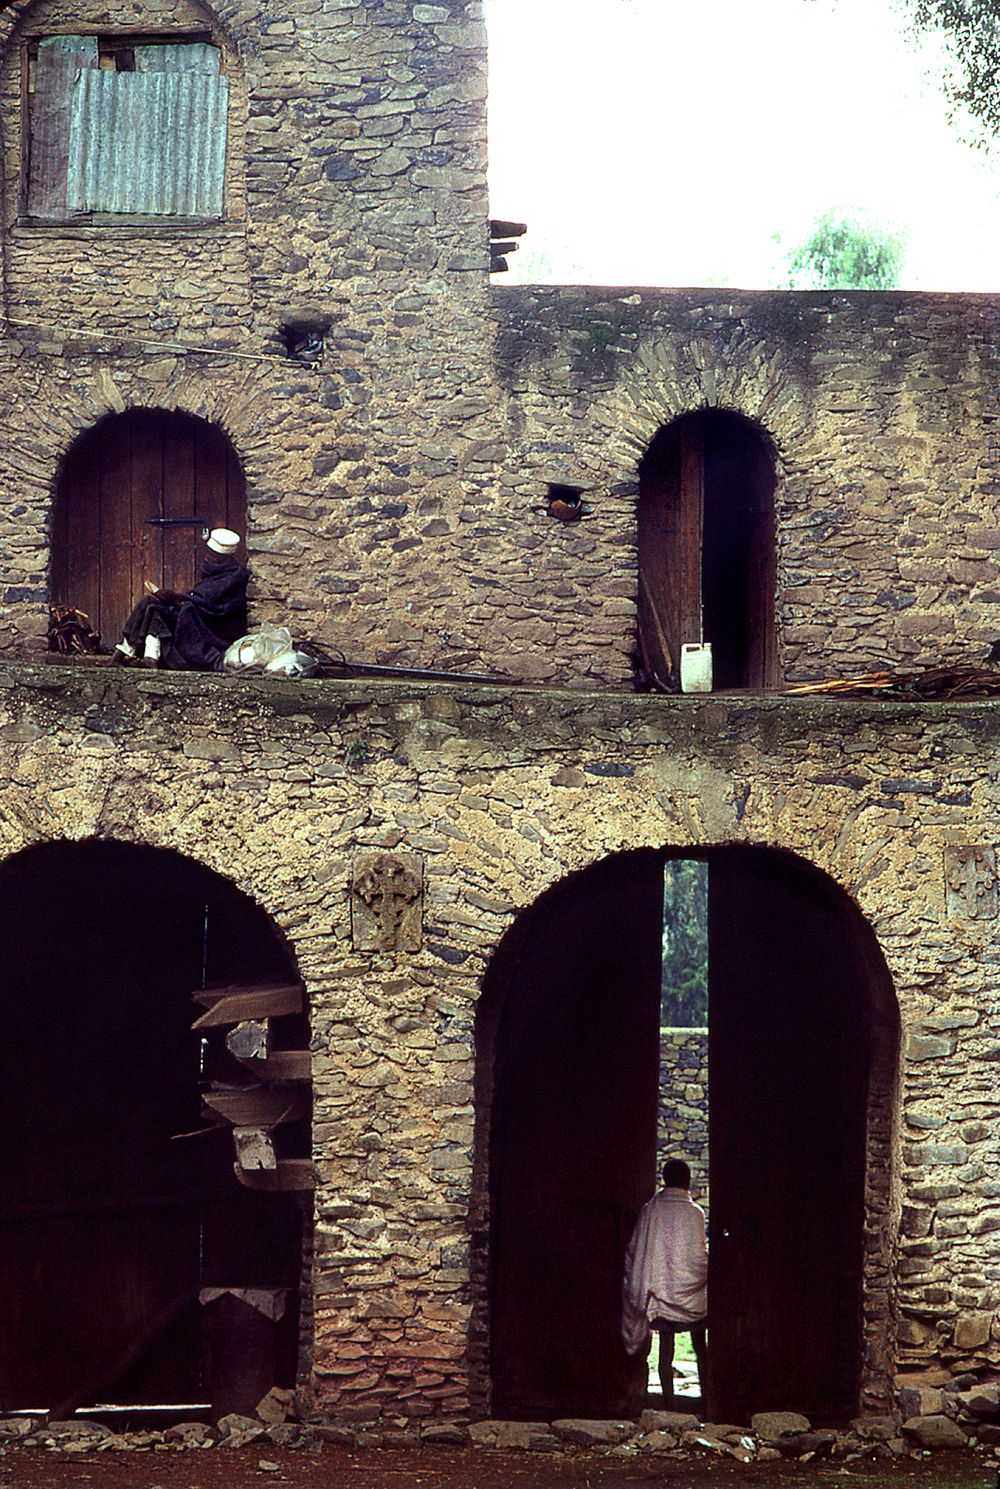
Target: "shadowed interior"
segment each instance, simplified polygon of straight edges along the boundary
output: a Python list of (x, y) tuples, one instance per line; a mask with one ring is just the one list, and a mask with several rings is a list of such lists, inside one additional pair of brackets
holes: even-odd
[[(265, 913), (219, 876), (173, 853), (112, 842), (55, 843), (26, 851), (0, 865), (0, 982), (4, 1015), (0, 1037), (0, 1134), (8, 1158), (0, 1219), (0, 1408), (54, 1407), (93, 1381), (86, 1402), (160, 1403), (209, 1401), (213, 1361), (198, 1290), (208, 1286), (288, 1288), (288, 1308), (276, 1336), (274, 1369), (281, 1384), (294, 1384), (302, 1220), (296, 1196), (253, 1193), (236, 1182), (231, 1130), (185, 1137), (201, 1128), (200, 1091), (210, 1075), (229, 1073), (222, 1034), (203, 1040), (190, 1028), (199, 1011), (190, 994), (204, 984), (298, 981), (293, 958)], [(308, 1121), (276, 1130), (288, 1152), (308, 1151)], [(304, 1017), (282, 1019), (282, 1037), (298, 1045)]]

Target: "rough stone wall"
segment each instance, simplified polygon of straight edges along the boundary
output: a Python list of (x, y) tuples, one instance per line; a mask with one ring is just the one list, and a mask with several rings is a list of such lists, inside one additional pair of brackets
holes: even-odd
[[(360, 656), (432, 661), (461, 658), (468, 598), (441, 578), (475, 550), (477, 513), (491, 500), (483, 450), (496, 459), (488, 379), (484, 33), (480, 0), (390, 0), (372, 7), (357, 0), (298, 0), (276, 12), (236, 0), (212, 12), (194, 0), (38, 1), (9, 7), (0, 18), (4, 260), (3, 287), (10, 334), (0, 342), (0, 410), (7, 435), (0, 456), (0, 647), (36, 642), (46, 626), (47, 522), (62, 457), (75, 437), (106, 413), (134, 405), (180, 408), (220, 424), (232, 438), (248, 478), (249, 555), (256, 578), (258, 616), (291, 618), (299, 634), (320, 634)], [(25, 40), (54, 31), (208, 30), (223, 49), (231, 84), (225, 220), (217, 224), (28, 225), (19, 219), (22, 158), (21, 68)], [(309, 367), (287, 360), (278, 333), (282, 320), (311, 312), (330, 320), (323, 359)]]
[[(996, 310), (986, 296), (489, 289), (485, 221), (485, 34), (480, 0), (296, 0), (278, 13), (230, 0), (211, 11), (198, 0), (23, 0), (0, 14), (0, 111), (4, 303), (9, 333), (0, 343), (0, 411), (7, 434), (0, 455), (0, 649), (38, 647), (46, 618), (49, 514), (62, 459), (75, 437), (105, 414), (134, 405), (185, 409), (225, 428), (245, 468), (256, 611), (370, 660), (499, 669), (519, 678), (628, 687), (636, 617), (635, 516), (637, 465), (654, 434), (680, 412), (715, 405), (740, 411), (767, 429), (778, 451), (779, 635), (782, 673), (789, 678), (954, 657), (992, 641), (1000, 531), (996, 524)], [(232, 86), (223, 222), (36, 225), (21, 218), (23, 49), (29, 38), (61, 30), (136, 30), (208, 30), (222, 49)], [(278, 335), (282, 321), (307, 312), (330, 322), (323, 358), (309, 366), (287, 360)], [(547, 482), (584, 486), (590, 513), (580, 524), (557, 524), (546, 512)]]
[[(1000, 530), (997, 526), (997, 309), (991, 298), (906, 294), (502, 288), (495, 290), (498, 377), (505, 394), (511, 452), (502, 478), (503, 506), (535, 539), (522, 567), (520, 590), (526, 632), (544, 622), (549, 640), (545, 676), (627, 684), (635, 639), (637, 466), (657, 431), (681, 413), (711, 406), (740, 412), (765, 429), (777, 447), (778, 612), (780, 672), (789, 680), (984, 654), (995, 628)], [(577, 525), (539, 517), (549, 481), (582, 487), (591, 514)]]
[(658, 1132), (658, 1170), (668, 1158), (680, 1157), (689, 1163), (692, 1171), (692, 1189), (703, 1206), (707, 1204), (708, 1179), (708, 1029), (662, 1027), (660, 1033), (660, 1078)]
[[(866, 1401), (884, 1401), (898, 1309), (900, 1362), (1000, 1363), (997, 1232), (1000, 1226), (995, 1078), (999, 1013), (995, 985), (997, 787), (991, 771), (997, 704), (918, 705), (646, 697), (408, 684), (279, 683), (189, 675), (111, 674), (100, 668), (22, 665), (0, 671), (0, 853), (45, 839), (107, 837), (172, 847), (220, 871), (271, 912), (292, 945), (309, 990), (315, 1063), (315, 1401), (326, 1416), (449, 1415), (489, 1402), (482, 1358), (469, 1352), (469, 1320), (486, 1306), (471, 1250), (487, 1232), (485, 1154), (473, 1101), (475, 1011), (484, 969), (515, 915), (554, 882), (612, 852), (642, 846), (693, 848), (738, 841), (783, 847), (820, 866), (856, 900), (882, 945), (899, 999), (904, 1047), (899, 1113), (891, 1083), (870, 1135), (871, 1311)], [(422, 870), (422, 922), (417, 949), (395, 952), (367, 944), (350, 889), (358, 854), (376, 850), (414, 858)]]

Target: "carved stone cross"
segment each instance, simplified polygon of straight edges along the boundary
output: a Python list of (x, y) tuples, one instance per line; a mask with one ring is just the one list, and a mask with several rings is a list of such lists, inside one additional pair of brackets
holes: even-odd
[(965, 846), (949, 845), (944, 849), (944, 871), (948, 917), (953, 920), (968, 921), (995, 918), (998, 914), (997, 868), (995, 848), (972, 845)]
[(390, 951), (418, 951), (421, 942), (423, 877), (421, 860), (417, 855), (377, 851), (356, 855), (352, 885), (352, 925), (354, 946), (359, 949)]

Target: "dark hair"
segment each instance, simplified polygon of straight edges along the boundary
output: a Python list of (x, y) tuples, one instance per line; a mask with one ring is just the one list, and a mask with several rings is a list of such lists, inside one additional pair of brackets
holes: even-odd
[(666, 1162), (662, 1171), (662, 1179), (664, 1187), (677, 1187), (685, 1189), (690, 1189), (691, 1172), (687, 1163), (679, 1159), (671, 1159)]

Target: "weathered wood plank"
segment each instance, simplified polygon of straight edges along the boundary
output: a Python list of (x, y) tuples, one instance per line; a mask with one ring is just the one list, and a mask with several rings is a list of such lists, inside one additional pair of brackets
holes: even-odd
[(210, 1090), (203, 1095), (204, 1106), (237, 1127), (275, 1126), (286, 1122), (299, 1120), (308, 1114), (308, 1094), (300, 1090), (290, 1091), (263, 1085), (231, 1090)]
[[(311, 1052), (307, 1050), (274, 1051), (268, 1055), (265, 1045), (260, 1054), (245, 1055), (234, 1047), (232, 1034), (227, 1039), (227, 1047), (257, 1079), (270, 1083), (307, 1083), (311, 1081)], [(260, 1026), (240, 1025), (240, 1029)]]
[(194, 1030), (239, 1023), (248, 1020), (298, 1013), (302, 1007), (302, 986), (286, 986), (222, 997), (191, 1025)]
[(497, 239), (514, 238), (522, 236), (527, 232), (527, 224), (511, 220), (490, 218), (489, 223), (489, 235), (491, 239)]
[(44, 38), (38, 45), (35, 67), (35, 90), (31, 106), (27, 208), (30, 215), (45, 219), (58, 219), (66, 216), (71, 100), (81, 69), (97, 67), (97, 36), (65, 35)]
[(213, 1007), (222, 999), (247, 994), (261, 994), (284, 991), (292, 987), (301, 993), (301, 984), (279, 983), (239, 983), (213, 986), (191, 992), (192, 1000), (207, 1008)]

